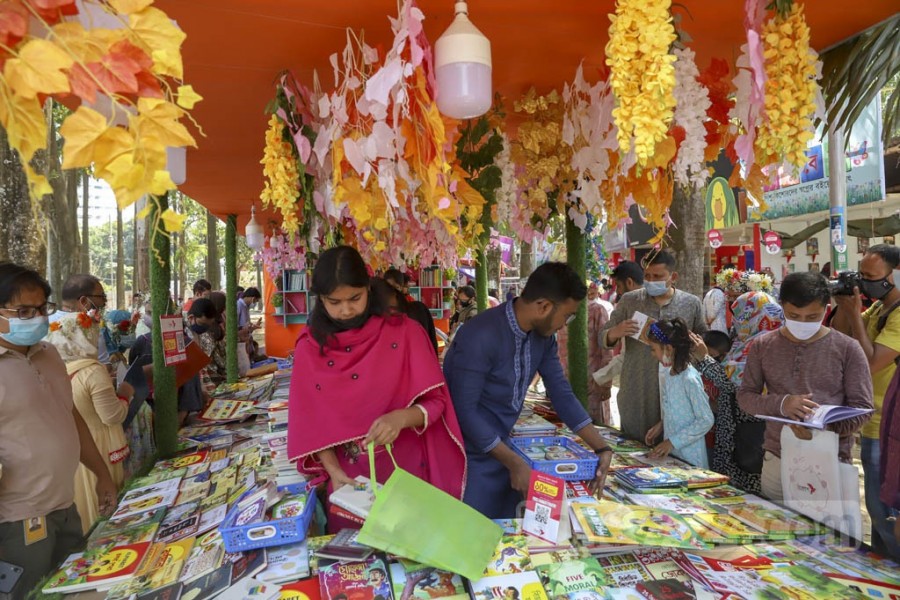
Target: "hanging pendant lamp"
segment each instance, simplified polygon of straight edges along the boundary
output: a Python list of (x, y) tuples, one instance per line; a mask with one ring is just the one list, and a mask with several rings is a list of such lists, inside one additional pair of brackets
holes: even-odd
[(455, 2), (455, 19), (435, 43), (435, 58), (437, 93), (436, 101), (439, 111), (446, 116), (458, 119), (474, 118), (488, 112), (492, 103), (492, 69), (490, 41), (469, 21), (466, 1)]
[(264, 247), (265, 239), (264, 232), (262, 226), (255, 220), (255, 204), (251, 208), (251, 216), (245, 228), (246, 243), (249, 248), (253, 250), (260, 250)]

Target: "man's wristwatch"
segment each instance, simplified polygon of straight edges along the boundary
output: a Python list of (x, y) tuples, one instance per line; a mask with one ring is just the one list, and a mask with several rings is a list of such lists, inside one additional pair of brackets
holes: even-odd
[(612, 448), (608, 445), (598, 449), (594, 449), (594, 453), (599, 456), (606, 452), (613, 452)]

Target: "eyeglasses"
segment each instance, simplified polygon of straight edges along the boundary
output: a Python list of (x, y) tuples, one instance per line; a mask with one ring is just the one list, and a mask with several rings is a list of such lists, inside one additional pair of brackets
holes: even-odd
[(56, 303), (49, 302), (39, 307), (26, 306), (15, 308), (0, 308), (0, 311), (15, 313), (17, 318), (21, 320), (28, 320), (33, 318), (39, 314), (45, 316), (53, 315), (57, 309)]
[(99, 298), (106, 302), (108, 296), (104, 293), (100, 294), (89, 294), (85, 295), (85, 297), (92, 298)]

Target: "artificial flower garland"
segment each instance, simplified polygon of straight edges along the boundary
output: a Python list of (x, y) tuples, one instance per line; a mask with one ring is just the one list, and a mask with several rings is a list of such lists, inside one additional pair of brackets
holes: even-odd
[(297, 202), (300, 195), (299, 186), (299, 174), (292, 146), (284, 140), (284, 124), (278, 116), (272, 115), (269, 120), (263, 159), (259, 162), (264, 165), (263, 171), (266, 179), (260, 198), (264, 207), (273, 206), (281, 213), (283, 219), (282, 228), (292, 234), (299, 228), (299, 208)]
[(657, 144), (665, 139), (669, 131), (675, 106), (673, 91), (675, 87), (675, 57), (668, 50), (677, 38), (670, 13), (671, 0), (618, 0), (615, 15), (610, 15), (609, 41), (606, 47), (606, 63), (610, 68), (609, 82), (618, 103), (612, 115), (618, 130), (618, 140), (621, 151), (627, 153), (634, 148), (639, 168), (644, 167), (655, 154)]
[(766, 165), (779, 163), (784, 160), (800, 169), (805, 163), (807, 144), (814, 136), (813, 120), (816, 110), (818, 54), (810, 48), (810, 32), (800, 3), (794, 3), (786, 14), (777, 13), (764, 24), (762, 34), (763, 52), (766, 76), (765, 91), (765, 125), (759, 128), (756, 140), (757, 162)]
[(699, 72), (695, 62), (695, 52), (689, 48), (678, 48), (674, 51), (677, 58), (675, 65), (676, 86), (673, 94), (677, 102), (674, 114), (674, 124), (684, 130), (684, 138), (678, 150), (673, 169), (675, 180), (680, 185), (698, 190), (705, 185), (709, 174), (705, 157), (707, 131), (704, 123), (711, 104), (708, 91), (698, 80)]

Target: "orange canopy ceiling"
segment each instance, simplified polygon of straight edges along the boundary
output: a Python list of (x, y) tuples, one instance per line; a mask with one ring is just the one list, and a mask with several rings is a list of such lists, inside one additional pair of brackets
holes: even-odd
[[(185, 79), (205, 98), (192, 112), (207, 136), (198, 136), (198, 148), (187, 152), (187, 182), (180, 188), (220, 217), (236, 213), (243, 225), (263, 186), (261, 160), (267, 119), (264, 110), (273, 93), (277, 73), (289, 68), (302, 83), (311, 86), (315, 69), (326, 92), (332, 90), (334, 83), (328, 56), (346, 46), (347, 28), (364, 32), (364, 40), (384, 53), (392, 39), (388, 16), (396, 16), (399, 0), (157, 0), (156, 5), (167, 12), (188, 35), (183, 47)], [(542, 94), (571, 80), (580, 61), (585, 60), (585, 76), (592, 79), (601, 67), (614, 0), (470, 0), (470, 18), (492, 42), (494, 86), (509, 102), (534, 86)], [(744, 41), (743, 0), (681, 0), (682, 27), (691, 35), (701, 70), (713, 56), (733, 61)], [(821, 51), (893, 15), (897, 9), (897, 0), (866, 0), (849, 5), (844, 0), (807, 1), (806, 17), (811, 29), (813, 46)], [(418, 4), (426, 15), (425, 28), (432, 45), (452, 19), (453, 0), (419, 0)]]

